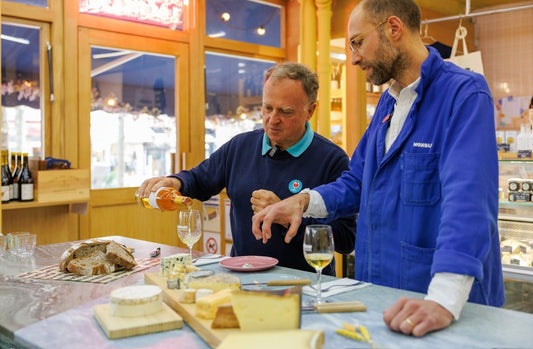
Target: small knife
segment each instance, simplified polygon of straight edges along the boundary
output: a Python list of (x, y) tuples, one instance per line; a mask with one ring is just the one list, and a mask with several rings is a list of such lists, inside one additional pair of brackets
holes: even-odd
[(252, 286), (256, 285), (277, 286), (303, 286), (311, 284), (311, 280), (307, 279), (290, 279), (288, 280), (272, 280), (265, 282), (258, 282), (244, 283), (240, 285), (243, 286)]
[(366, 307), (363, 303), (356, 301), (351, 301), (347, 302), (339, 302), (325, 303), (315, 304), (311, 306), (302, 306), (301, 308), (302, 312), (311, 312), (315, 311), (319, 313), (326, 313), (349, 312), (359, 312), (366, 311)]

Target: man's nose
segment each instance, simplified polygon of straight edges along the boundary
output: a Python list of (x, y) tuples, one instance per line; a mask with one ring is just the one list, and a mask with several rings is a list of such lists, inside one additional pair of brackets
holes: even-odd
[(358, 52), (357, 51), (355, 52), (351, 52), (351, 63), (352, 65), (356, 65), (360, 64), (361, 58)]

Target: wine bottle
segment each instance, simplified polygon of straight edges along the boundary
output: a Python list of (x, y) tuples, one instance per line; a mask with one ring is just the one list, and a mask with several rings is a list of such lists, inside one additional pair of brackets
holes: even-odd
[(18, 175), (19, 177), (20, 167), (21, 158), (20, 153), (11, 153), (11, 171), (12, 175), (13, 191), (13, 195), (12, 200), (18, 200), (20, 199), (19, 192)]
[(190, 197), (182, 196), (180, 192), (176, 189), (171, 187), (161, 187), (155, 192), (151, 192), (148, 197), (142, 197), (136, 192), (136, 202), (142, 207), (161, 210), (164, 211), (173, 211), (177, 209), (181, 206), (185, 206), (190, 207), (192, 204), (192, 200)]
[(19, 187), (19, 196), (21, 201), (34, 201), (34, 184), (32, 176), (28, 166), (28, 153), (23, 153), (23, 160), (21, 169), (20, 174), (18, 179)]
[(7, 158), (8, 154), (7, 150), (2, 150), (1, 153), (1, 175), (2, 179), (1, 192), (1, 199), (2, 203), (8, 203), (10, 200), (10, 179), (9, 168), (7, 162)]

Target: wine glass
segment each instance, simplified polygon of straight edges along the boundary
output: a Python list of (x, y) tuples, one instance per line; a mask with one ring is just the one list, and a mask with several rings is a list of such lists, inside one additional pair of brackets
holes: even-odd
[(322, 269), (331, 263), (334, 255), (334, 241), (331, 226), (322, 224), (318, 224), (314, 225), (308, 225), (305, 229), (305, 234), (303, 244), (303, 250), (305, 259), (310, 266), (314, 267), (317, 272), (317, 283), (316, 287), (317, 291), (316, 299), (315, 303), (323, 303), (326, 301), (322, 298), (321, 291), (321, 279)]
[(195, 209), (179, 211), (177, 230), (178, 235), (181, 241), (187, 245), (189, 249), (189, 253), (192, 261), (192, 248), (195, 243), (200, 239), (202, 232), (202, 220), (200, 211)]

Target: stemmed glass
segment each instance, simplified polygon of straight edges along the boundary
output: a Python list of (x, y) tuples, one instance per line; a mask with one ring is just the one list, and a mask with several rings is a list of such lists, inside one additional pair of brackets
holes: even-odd
[(187, 245), (189, 249), (189, 253), (192, 261), (192, 248), (195, 243), (200, 239), (202, 232), (202, 220), (200, 211), (193, 209), (187, 210), (179, 211), (177, 230), (178, 235), (181, 241)]
[(322, 269), (331, 263), (334, 255), (334, 243), (332, 231), (329, 225), (318, 224), (316, 225), (308, 225), (305, 230), (305, 234), (303, 244), (303, 250), (305, 259), (310, 266), (314, 267), (317, 272), (317, 286), (316, 284), (317, 293), (315, 303), (323, 303), (326, 301), (322, 298), (321, 285), (321, 279)]

